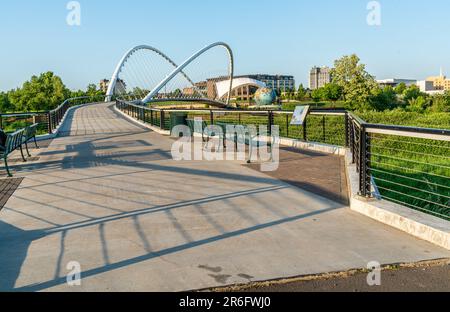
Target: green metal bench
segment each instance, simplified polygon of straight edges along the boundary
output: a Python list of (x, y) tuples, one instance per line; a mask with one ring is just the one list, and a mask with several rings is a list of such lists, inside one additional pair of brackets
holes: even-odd
[[(187, 125), (188, 126), (190, 130), (192, 135), (196, 134), (194, 133), (198, 133), (200, 132), (196, 131), (195, 126), (196, 121), (192, 119), (186, 119)], [(204, 131), (208, 126), (208, 124), (204, 121), (202, 121), (202, 126), (201, 133), (203, 141), (205, 141), (204, 135)]]
[(24, 133), (24, 142), (28, 156), (31, 157), (31, 155), (29, 151), (28, 144), (31, 140), (34, 140), (34, 143), (37, 149), (39, 149), (36, 138), (37, 132), (38, 124), (33, 124), (33, 125), (26, 127)]
[(9, 177), (13, 177), (9, 169), (8, 163), (7, 160), (8, 156), (13, 152), (18, 149), (20, 149), (21, 155), (24, 162), (26, 162), (26, 159), (24, 155), (22, 146), (24, 141), (24, 137), (25, 129), (21, 129), (11, 134), (8, 134), (6, 142), (4, 147), (0, 146), (0, 157), (4, 158), (5, 168)]
[[(227, 127), (229, 126), (237, 128), (243, 129), (243, 134), (242, 132), (240, 136), (236, 131), (232, 139), (235, 145), (236, 150), (238, 145), (239, 144), (244, 144), (249, 146), (249, 157), (246, 163), (251, 163), (252, 156), (254, 151), (254, 148), (258, 148), (262, 146), (269, 146), (271, 155), (272, 155), (272, 141), (263, 141), (259, 139), (259, 134), (251, 133), (249, 127), (244, 125), (238, 125), (220, 122), (217, 122), (214, 124), (222, 128), (223, 136), (223, 146), (226, 147), (226, 141), (229, 137), (227, 134)], [(273, 136), (272, 139), (275, 143), (275, 139)]]

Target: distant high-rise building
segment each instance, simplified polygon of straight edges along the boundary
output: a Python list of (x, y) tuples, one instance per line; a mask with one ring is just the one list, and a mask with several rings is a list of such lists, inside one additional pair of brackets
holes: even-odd
[(331, 70), (329, 67), (313, 67), (310, 72), (309, 87), (309, 89), (314, 90), (318, 89), (329, 83), (332, 81)]

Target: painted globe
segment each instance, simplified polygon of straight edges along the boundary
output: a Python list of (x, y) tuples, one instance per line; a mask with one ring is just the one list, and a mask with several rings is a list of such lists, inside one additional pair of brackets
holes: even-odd
[(273, 104), (276, 100), (277, 96), (276, 93), (273, 89), (267, 88), (261, 88), (256, 91), (256, 92), (254, 97), (255, 101), (258, 106), (267, 106)]

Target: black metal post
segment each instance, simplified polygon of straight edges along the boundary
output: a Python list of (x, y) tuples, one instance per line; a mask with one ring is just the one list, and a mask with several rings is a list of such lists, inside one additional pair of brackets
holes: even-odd
[(274, 124), (274, 116), (273, 111), (269, 111), (268, 118), (268, 128), (269, 126), (268, 132), (270, 136), (272, 133), (272, 127)]
[(350, 134), (349, 119), (348, 112), (346, 112), (345, 115), (345, 147), (349, 148), (350, 146)]
[(48, 133), (51, 134), (52, 134), (52, 127), (51, 116), (51, 112), (49, 112), (47, 113), (48, 125)]
[(365, 157), (365, 161), (366, 179), (365, 183), (366, 191), (366, 196), (370, 197), (372, 196), (371, 183), (372, 185), (371, 174), (371, 138), (369, 133), (366, 133), (366, 142), (365, 147), (366, 145)]
[(289, 137), (289, 116), (290, 115), (286, 114), (286, 135), (288, 139)]
[(214, 125), (214, 113), (211, 109), (210, 114), (210, 124), (213, 125)]
[(164, 128), (165, 114), (164, 110), (161, 110), (160, 113), (160, 129), (163, 130), (164, 130), (165, 126)]
[(350, 121), (349, 128), (350, 126), (349, 133), (349, 137), (350, 147), (352, 155), (352, 164), (355, 164), (356, 158), (356, 153), (355, 134), (355, 127), (353, 119)]
[(303, 127), (303, 138), (306, 143), (308, 139), (307, 138), (307, 119), (305, 119)]
[(323, 143), (325, 143), (326, 139), (326, 118), (324, 114), (323, 119)]
[(364, 125), (362, 125), (360, 131), (360, 154), (359, 167), (360, 165), (359, 172), (359, 195), (365, 197), (370, 197), (371, 193), (370, 169), (370, 139), (367, 133)]

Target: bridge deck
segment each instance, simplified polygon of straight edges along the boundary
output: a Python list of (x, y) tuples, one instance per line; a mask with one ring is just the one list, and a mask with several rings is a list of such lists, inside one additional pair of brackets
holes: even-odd
[[(172, 140), (141, 128), (119, 117), (108, 103), (78, 108), (67, 119), (63, 130), (64, 136), (55, 139), (49, 147), (41, 149), (38, 161), (16, 166), (17, 176), (25, 179), (0, 213), (0, 290), (101, 291), (114, 290), (175, 291), (204, 288), (229, 284), (366, 267), (368, 262), (393, 263), (450, 257), (449, 252), (352, 212), (347, 207), (253, 170), (237, 162), (174, 162), (170, 155)], [(81, 288), (66, 285), (67, 264), (72, 261), (80, 262), (83, 280)]]

